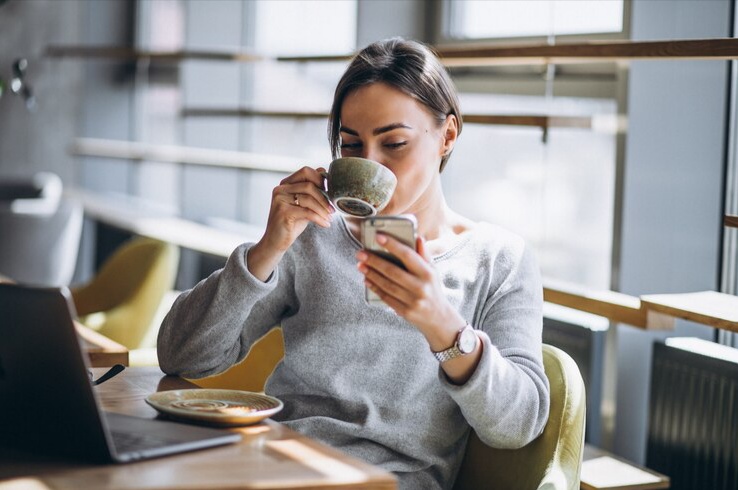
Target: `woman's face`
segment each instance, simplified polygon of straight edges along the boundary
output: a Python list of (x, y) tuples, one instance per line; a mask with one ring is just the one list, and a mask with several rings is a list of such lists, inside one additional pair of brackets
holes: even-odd
[[(376, 161), (387, 167), (397, 176), (398, 185), (390, 202), (381, 214), (413, 213), (425, 206), (433, 205), (431, 201), (440, 198), (433, 192), (440, 192), (440, 185), (436, 185), (439, 178), (439, 166), (442, 155), (453, 145), (456, 136), (455, 121), (451, 116), (439, 127), (429, 111), (420, 102), (393, 87), (381, 82), (362, 87), (347, 95), (341, 108), (341, 155), (361, 157)], [(452, 131), (447, 130), (449, 125), (453, 126)]]

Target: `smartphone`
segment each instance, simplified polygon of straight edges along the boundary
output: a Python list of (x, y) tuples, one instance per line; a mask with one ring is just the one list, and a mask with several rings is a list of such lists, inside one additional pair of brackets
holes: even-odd
[[(394, 263), (405, 270), (404, 264), (398, 258), (391, 254), (375, 241), (377, 233), (382, 233), (391, 236), (415, 250), (416, 249), (417, 223), (415, 216), (410, 214), (403, 215), (381, 216), (372, 217), (364, 219), (361, 224), (361, 232), (362, 244), (365, 249), (380, 256), (385, 259)], [(365, 299), (370, 304), (384, 304), (382, 300), (373, 292), (367, 287), (365, 290)]]

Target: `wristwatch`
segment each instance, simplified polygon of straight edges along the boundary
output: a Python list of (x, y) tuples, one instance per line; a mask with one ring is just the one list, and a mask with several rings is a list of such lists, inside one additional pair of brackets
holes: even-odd
[(468, 324), (461, 329), (460, 329), (457, 335), (456, 340), (453, 346), (447, 349), (437, 352), (432, 352), (436, 359), (441, 363), (448, 361), (457, 357), (463, 356), (473, 352), (476, 347), (479, 340), (472, 326)]

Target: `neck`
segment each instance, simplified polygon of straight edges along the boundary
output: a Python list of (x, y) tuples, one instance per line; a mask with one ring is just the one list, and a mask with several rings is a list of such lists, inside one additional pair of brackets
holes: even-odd
[(441, 186), (439, 178), (431, 188), (430, 192), (426, 192), (407, 212), (415, 215), (418, 222), (418, 233), (428, 241), (437, 239), (445, 234), (453, 227), (454, 219), (454, 214), (447, 205)]

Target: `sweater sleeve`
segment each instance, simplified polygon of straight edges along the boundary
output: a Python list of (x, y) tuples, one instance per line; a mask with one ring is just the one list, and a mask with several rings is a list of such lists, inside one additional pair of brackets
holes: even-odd
[(467, 421), (485, 444), (499, 448), (519, 448), (532, 441), (542, 432), (548, 418), (549, 406), (549, 384), (543, 368), (542, 351), (542, 287), (539, 269), (532, 253), (523, 248), (500, 286), (488, 296), (479, 325), (474, 325), (482, 342), (482, 355), (476, 370), (464, 385), (453, 385), (439, 368), (439, 377), (449, 393), (459, 406)]
[(161, 369), (167, 374), (195, 378), (205, 377), (222, 372), (245, 357), (252, 344), (288, 315), (294, 304), (294, 295), (282, 279), (287, 273), (281, 263), (266, 283), (252, 275), (247, 266), (246, 257), (251, 244), (243, 244), (234, 250), (224, 267), (179, 296), (162, 322), (157, 341), (157, 352)]

